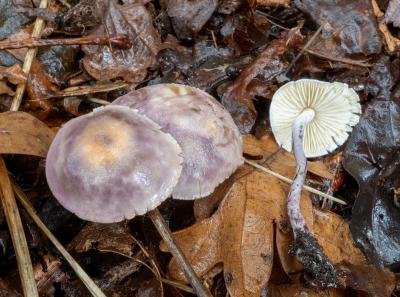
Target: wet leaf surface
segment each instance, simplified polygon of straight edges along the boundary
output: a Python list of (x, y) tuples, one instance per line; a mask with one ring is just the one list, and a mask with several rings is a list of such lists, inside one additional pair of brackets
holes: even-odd
[(210, 18), (216, 9), (218, 4), (218, 0), (166, 0), (166, 6), (167, 12), (171, 20), (175, 32), (179, 39), (191, 39), (193, 35), (199, 32), (205, 24)]
[(400, 173), (400, 107), (397, 103), (387, 100), (376, 100), (367, 107), (358, 125), (355, 127), (345, 151), (344, 167), (357, 181), (359, 185), (359, 194), (353, 208), (353, 215), (351, 223), (351, 229), (355, 240), (362, 247), (369, 257), (377, 263), (396, 266), (400, 263), (400, 213), (395, 198), (395, 192), (400, 186), (398, 177)]
[(5, 154), (20, 154), (37, 156), (41, 157), (45, 157), (54, 136), (53, 132), (44, 124), (28, 113), (20, 112), (4, 112), (0, 114), (0, 153)]
[(133, 46), (129, 49), (121, 49), (111, 48), (107, 46), (85, 46), (83, 49), (86, 55), (83, 60), (83, 64), (87, 72), (92, 76), (98, 80), (106, 80), (121, 77), (125, 80), (132, 83), (138, 83), (146, 77), (147, 69), (155, 64), (155, 56), (158, 52), (160, 39), (157, 32), (152, 24), (152, 17), (140, 1), (123, 4), (117, 4), (117, 1), (104, 1), (105, 7), (104, 24), (98, 27), (93, 33), (98, 35), (111, 34), (126, 34), (133, 41)]
[(319, 0), (315, 1), (307, 0), (296, 0), (295, 3), (298, 8), (310, 16), (319, 26), (324, 25), (323, 35), (328, 36), (334, 36), (340, 40), (341, 47), (349, 54), (353, 54), (362, 53), (367, 55), (379, 53), (382, 45), (377, 26), (370, 1), (366, 0), (355, 1), (343, 0), (334, 2), (327, 0)]

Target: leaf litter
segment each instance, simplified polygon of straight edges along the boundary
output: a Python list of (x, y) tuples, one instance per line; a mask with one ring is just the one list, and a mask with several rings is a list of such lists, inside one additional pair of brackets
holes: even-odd
[[(31, 35), (33, 17), (40, 16), (48, 21), (43, 40), (55, 37), (69, 38), (82, 36), (110, 38), (116, 34), (126, 34), (133, 45), (127, 49), (100, 44), (48, 47), (40, 49), (28, 75), (21, 71), (27, 48), (0, 50), (0, 108), (5, 112), (10, 108), (17, 84), (28, 83), (21, 113), (2, 112), (0, 119), (4, 131), (0, 147), (3, 154), (13, 154), (6, 158), (8, 169), (25, 191), (46, 224), (69, 249), (108, 296), (188, 296), (182, 274), (169, 254), (159, 250), (159, 237), (146, 218), (137, 218), (121, 225), (86, 224), (59, 206), (51, 195), (44, 179), (42, 161), (22, 154), (44, 157), (54, 133), (48, 126), (55, 130), (72, 117), (87, 113), (101, 103), (106, 104), (129, 90), (156, 83), (171, 82), (185, 83), (205, 90), (219, 99), (232, 115), (243, 134), (245, 157), (289, 178), (295, 174), (294, 157), (278, 147), (269, 131), (268, 107), (273, 94), (284, 81), (307, 77), (329, 81), (346, 82), (358, 92), (363, 104), (362, 119), (351, 135), (346, 146), (337, 151), (344, 154), (343, 169), (340, 160), (336, 167), (340, 174), (329, 169), (330, 158), (310, 162), (307, 183), (324, 191), (330, 190), (349, 205), (344, 207), (335, 204), (331, 211), (321, 210), (321, 198), (303, 191), (302, 211), (319, 244), (338, 271), (340, 286), (335, 289), (323, 290), (305, 287), (310, 284), (309, 274), (289, 253), (292, 237), (286, 213), (286, 198), (288, 185), (249, 166), (243, 166), (208, 197), (194, 202), (166, 201), (160, 209), (174, 231), (180, 245), (199, 274), (204, 277), (214, 296), (291, 296), (394, 296), (399, 293), (394, 274), (399, 272), (399, 234), (398, 133), (400, 92), (398, 51), (399, 43), (399, 1), (315, 1), (299, 0), (219, 1), (187, 0), (145, 1), (63, 1), (52, 3), (50, 12), (40, 9), (30, 2), (1, 0), (0, 37), (6, 40), (23, 40)], [(27, 216), (23, 215), (36, 275), (42, 296), (90, 296), (85, 288), (53, 247), (41, 236)], [(13, 251), (6, 225), (2, 223), (0, 232), (0, 278), (0, 295), (14, 296), (20, 289)]]

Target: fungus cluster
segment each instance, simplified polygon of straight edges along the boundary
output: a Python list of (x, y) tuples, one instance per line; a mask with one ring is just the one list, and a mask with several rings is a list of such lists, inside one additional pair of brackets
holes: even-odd
[(320, 157), (333, 151), (347, 140), (353, 126), (358, 123), (361, 112), (358, 95), (346, 84), (337, 82), (331, 83), (308, 79), (302, 79), (297, 81), (290, 82), (281, 87), (273, 96), (270, 108), (270, 121), (272, 130), (276, 140), (283, 148), (294, 153), (297, 163), (296, 174), (289, 192), (287, 200), (288, 213), (295, 240), (293, 245), (292, 252), (303, 263), (306, 273), (310, 275), (315, 285), (321, 287), (335, 287), (338, 282), (335, 269), (329, 261), (313, 235), (307, 227), (303, 216), (300, 211), (300, 203), (301, 191), (304, 183), (307, 170), (307, 157)]
[(243, 162), (241, 136), (230, 115), (214, 98), (199, 89), (177, 84), (162, 84), (143, 88), (129, 93), (119, 98), (111, 105), (96, 109), (92, 113), (70, 120), (58, 132), (49, 150), (46, 163), (46, 174), (49, 186), (54, 195), (61, 204), (82, 219), (102, 223), (110, 223), (132, 218), (149, 212), (151, 218), (166, 242), (170, 244), (170, 250), (179, 261), (184, 272), (199, 296), (210, 296), (173, 240), (165, 222), (155, 208), (171, 195), (178, 199), (196, 199), (210, 194), (216, 186), (230, 176)]

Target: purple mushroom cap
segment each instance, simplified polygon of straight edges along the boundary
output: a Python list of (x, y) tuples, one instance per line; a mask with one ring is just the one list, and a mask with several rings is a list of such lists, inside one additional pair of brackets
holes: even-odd
[(142, 215), (160, 205), (165, 199), (169, 197), (178, 181), (182, 167), (181, 149), (175, 140), (169, 134), (162, 132), (157, 124), (134, 110), (123, 106), (108, 106), (103, 108), (99, 108), (88, 114), (71, 120), (62, 127), (57, 134), (48, 152), (46, 163), (46, 174), (49, 187), (59, 202), (67, 209), (83, 219), (90, 221), (104, 223), (118, 222), (124, 219), (130, 219), (137, 215)]
[(137, 110), (161, 126), (162, 130), (170, 134), (177, 140), (183, 151), (183, 169), (179, 181), (172, 194), (174, 198), (189, 200), (209, 195), (215, 188), (219, 184), (227, 178), (243, 163), (242, 150), (242, 141), (240, 133), (231, 116), (215, 98), (197, 88), (176, 84), (157, 84), (133, 91), (115, 100), (111, 105), (119, 105), (128, 106)]

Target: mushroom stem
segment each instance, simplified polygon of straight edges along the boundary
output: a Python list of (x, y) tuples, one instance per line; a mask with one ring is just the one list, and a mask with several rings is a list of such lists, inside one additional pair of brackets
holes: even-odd
[(167, 245), (170, 251), (179, 265), (183, 271), (187, 280), (189, 281), (196, 293), (200, 297), (212, 297), (212, 295), (207, 288), (205, 288), (203, 284), (199, 278), (196, 274), (193, 268), (183, 253), (181, 249), (176, 243), (170, 230), (167, 224), (157, 208), (148, 212), (148, 214), (159, 233)]
[(295, 158), (297, 163), (296, 168), (296, 174), (291, 187), (287, 200), (288, 213), (292, 228), (296, 237), (297, 230), (302, 231), (306, 231), (306, 224), (300, 210), (300, 205), (301, 191), (305, 180), (307, 169), (307, 161), (303, 147), (303, 140), (305, 127), (311, 122), (315, 115), (314, 110), (307, 108), (297, 117), (293, 123), (292, 128), (293, 150)]
[(314, 110), (308, 108), (303, 110), (301, 114), (296, 118), (292, 125), (293, 152), (297, 163), (296, 170), (296, 174), (289, 192), (287, 204), (288, 209), (288, 213), (294, 236), (294, 242), (289, 253), (295, 255), (299, 261), (304, 265), (305, 277), (309, 284), (314, 287), (322, 288), (337, 287), (338, 280), (335, 268), (327, 257), (311, 231), (307, 228), (305, 220), (300, 210), (301, 191), (304, 183), (307, 170), (307, 159), (304, 152), (303, 145), (303, 140), (305, 127), (312, 121), (315, 115)]

